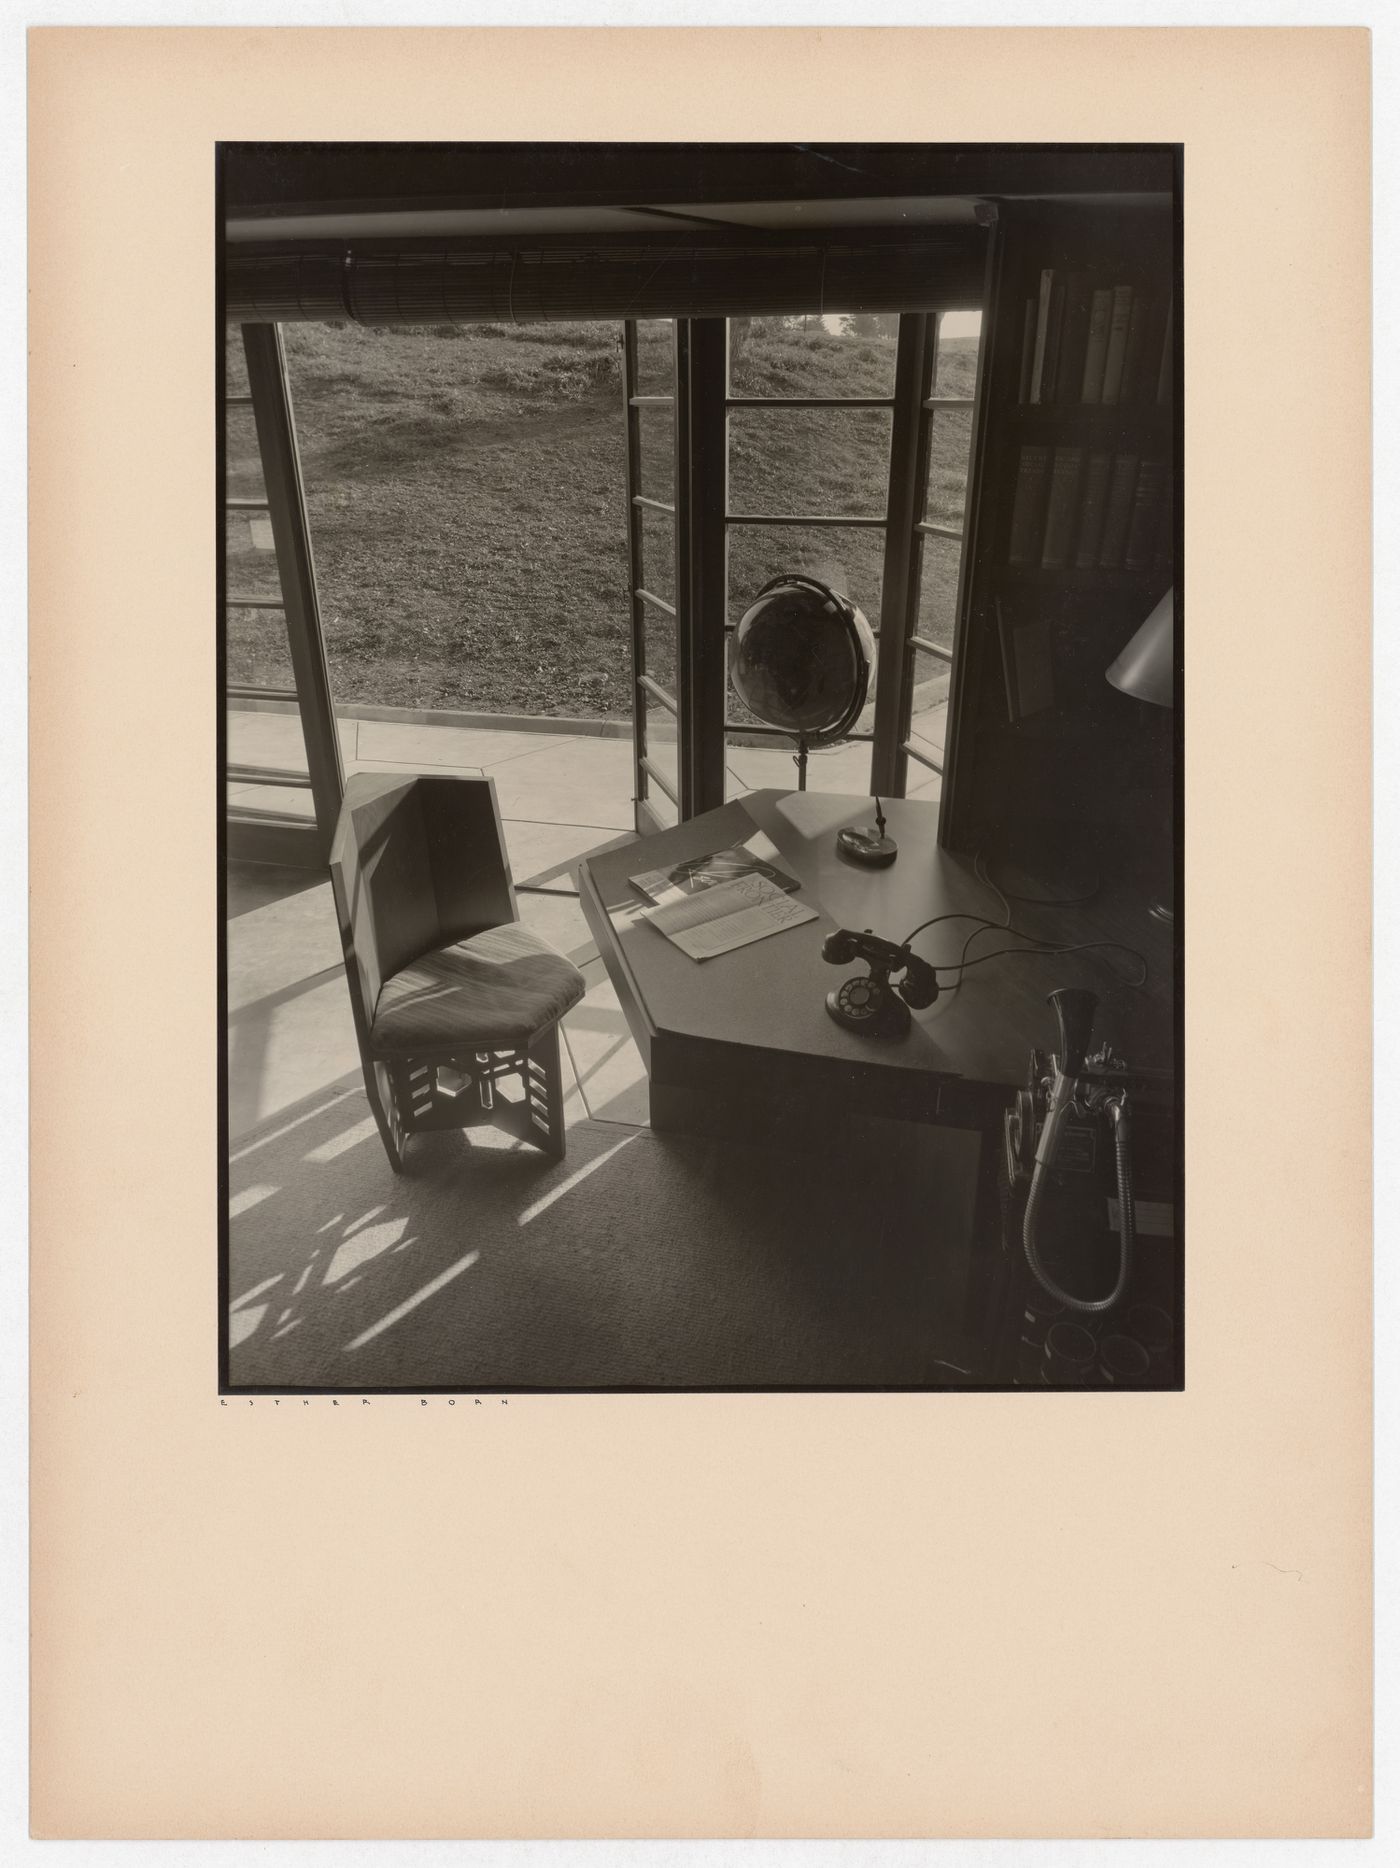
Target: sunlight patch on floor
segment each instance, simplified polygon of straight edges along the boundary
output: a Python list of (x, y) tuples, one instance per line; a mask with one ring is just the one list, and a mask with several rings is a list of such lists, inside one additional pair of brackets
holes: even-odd
[(297, 1281), (293, 1289), (293, 1296), (298, 1295), (309, 1281), (320, 1253), (320, 1247), (313, 1251), (298, 1277)]
[(523, 1227), (544, 1212), (565, 1194), (569, 1192), (635, 1139), (635, 1133), (631, 1133), (590, 1162), (567, 1177), (562, 1183), (540, 1199), (523, 1210), (517, 1224)]
[(472, 1250), (369, 1328), (346, 1345), (346, 1353), (359, 1349), (406, 1316), (480, 1259), (480, 1251)]
[(376, 1133), (376, 1124), (372, 1115), (308, 1152), (305, 1160), (319, 1164), (324, 1164), (347, 1152)]
[(407, 1216), (363, 1228), (339, 1245), (324, 1275), (323, 1283), (329, 1285), (337, 1283), (375, 1257), (395, 1246), (401, 1239), (408, 1223)]
[(279, 1190), (275, 1185), (259, 1184), (245, 1189), (241, 1192), (230, 1197), (228, 1209), (229, 1217), (233, 1218), (251, 1209), (262, 1201), (275, 1195)]
[(228, 1158), (231, 1165), (259, 1149), (279, 1139), (298, 1127), (317, 1118), (354, 1093), (350, 1088), (341, 1091), (324, 1103), (316, 1106), (296, 1116), (293, 1120), (250, 1141), (241, 1147), (231, 1151)]
[(230, 1304), (230, 1313), (235, 1312), (269, 1289), (281, 1280), (283, 1274), (277, 1273), (252, 1288)]
[[(379, 1203), (368, 1209), (356, 1219), (344, 1225), (341, 1237), (347, 1239), (367, 1225), (385, 1211), (387, 1206), (383, 1203)], [(322, 1231), (329, 1229), (323, 1226)]]
[(229, 1341), (230, 1348), (234, 1348), (246, 1341), (257, 1331), (269, 1306), (265, 1303), (235, 1312), (230, 1320)]

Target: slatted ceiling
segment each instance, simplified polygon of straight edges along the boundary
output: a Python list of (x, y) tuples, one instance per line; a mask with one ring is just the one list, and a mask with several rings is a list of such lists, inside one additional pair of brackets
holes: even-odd
[(982, 294), (986, 235), (976, 229), (941, 238), (843, 245), (781, 243), (704, 245), (674, 243), (447, 252), (228, 252), (225, 274), (226, 316), (236, 324), (347, 319), (372, 326), (792, 315), (825, 311), (941, 310), (976, 307)]

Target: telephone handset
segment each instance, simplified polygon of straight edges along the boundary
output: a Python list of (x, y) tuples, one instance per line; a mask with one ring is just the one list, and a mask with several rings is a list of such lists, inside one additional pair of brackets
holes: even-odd
[[(864, 931), (838, 930), (827, 936), (822, 949), (823, 960), (841, 966), (859, 958), (867, 964), (869, 972), (849, 979), (826, 996), (825, 1007), (833, 1020), (847, 1029), (871, 1038), (898, 1039), (906, 1035), (912, 1025), (909, 1008), (922, 1009), (935, 1002), (939, 989), (934, 967), (907, 948)], [(896, 984), (891, 984), (891, 974), (904, 974)]]

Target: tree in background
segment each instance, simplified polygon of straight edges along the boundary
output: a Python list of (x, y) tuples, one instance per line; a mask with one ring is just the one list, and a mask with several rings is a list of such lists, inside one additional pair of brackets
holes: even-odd
[(898, 332), (898, 313), (882, 314), (863, 312), (843, 314), (842, 335), (872, 338), (879, 337), (896, 337)]

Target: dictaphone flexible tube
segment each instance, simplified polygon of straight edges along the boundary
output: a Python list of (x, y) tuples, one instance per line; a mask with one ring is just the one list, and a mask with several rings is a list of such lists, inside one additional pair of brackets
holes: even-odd
[(1068, 1073), (1057, 1071), (1036, 1156), (1024, 1214), (1022, 1236), (1026, 1259), (1033, 1276), (1049, 1295), (1077, 1313), (1100, 1314), (1113, 1308), (1123, 1298), (1131, 1273), (1135, 1241), (1135, 1228), (1130, 1121), (1127, 1097), (1121, 1094), (1108, 1098), (1104, 1106), (1113, 1130), (1119, 1211), (1119, 1261), (1117, 1278), (1109, 1295), (1091, 1300), (1078, 1297), (1060, 1287), (1045, 1268), (1038, 1251), (1038, 1233), (1046, 1180), (1053, 1168), (1061, 1128), (1074, 1098), (1077, 1083)]

